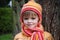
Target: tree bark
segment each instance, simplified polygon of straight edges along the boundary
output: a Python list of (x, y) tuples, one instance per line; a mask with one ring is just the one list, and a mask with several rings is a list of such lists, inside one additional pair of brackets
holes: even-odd
[(14, 26), (13, 34), (14, 36), (21, 31), (20, 22), (20, 14), (21, 8), (25, 2), (24, 1), (24, 0), (19, 1), (17, 0), (13, 0), (13, 28)]
[(60, 28), (59, 22), (60, 23), (59, 19), (60, 7), (59, 9), (60, 6), (59, 5), (60, 1), (58, 0), (59, 1), (55, 0), (38, 0), (38, 4), (39, 3), (42, 5), (43, 9), (43, 24), (45, 28), (45, 30), (49, 32), (53, 35), (54, 39), (55, 40), (59, 40), (60, 38), (60, 34), (59, 36), (60, 32), (59, 30)]

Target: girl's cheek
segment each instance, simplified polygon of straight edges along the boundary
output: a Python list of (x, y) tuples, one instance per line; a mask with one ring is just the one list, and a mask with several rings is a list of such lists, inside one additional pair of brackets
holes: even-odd
[(23, 20), (24, 23), (27, 24), (27, 20)]

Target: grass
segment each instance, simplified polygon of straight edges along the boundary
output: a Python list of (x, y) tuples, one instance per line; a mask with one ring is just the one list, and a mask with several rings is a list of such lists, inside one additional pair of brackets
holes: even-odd
[(12, 34), (2, 34), (4, 35), (0, 35), (0, 40), (12, 40)]

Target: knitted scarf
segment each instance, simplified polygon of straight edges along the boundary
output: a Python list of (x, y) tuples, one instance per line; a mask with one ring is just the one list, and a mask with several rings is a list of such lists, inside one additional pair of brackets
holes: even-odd
[(27, 36), (31, 37), (31, 40), (44, 40), (43, 37), (43, 31), (38, 28), (31, 29), (24, 26), (26, 25), (23, 25), (22, 27), (22, 29), (23, 33)]

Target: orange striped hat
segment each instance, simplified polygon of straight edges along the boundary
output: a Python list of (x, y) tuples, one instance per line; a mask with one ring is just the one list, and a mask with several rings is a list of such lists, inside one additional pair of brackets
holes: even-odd
[(28, 3), (24, 4), (22, 8), (21, 13), (22, 14), (26, 11), (30, 10), (33, 11), (38, 14), (38, 15), (40, 19), (40, 24), (42, 21), (42, 9), (41, 5), (37, 3), (33, 0), (29, 0)]

